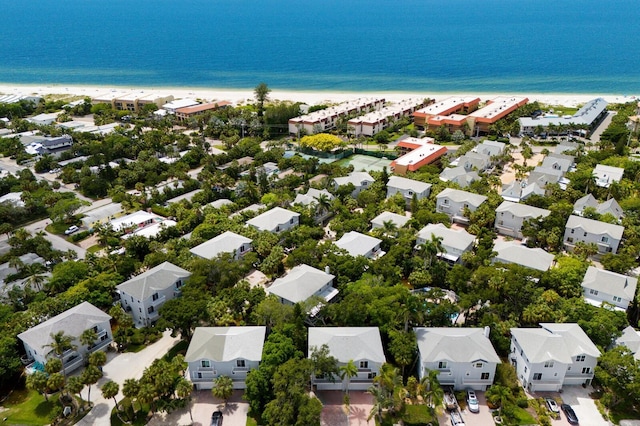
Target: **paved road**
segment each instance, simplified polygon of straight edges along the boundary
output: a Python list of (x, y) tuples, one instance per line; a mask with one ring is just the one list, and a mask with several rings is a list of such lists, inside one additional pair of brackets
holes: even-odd
[[(139, 379), (142, 375), (145, 368), (151, 364), (154, 360), (161, 357), (167, 353), (167, 351), (175, 345), (179, 339), (176, 337), (171, 337), (169, 331), (165, 331), (161, 339), (139, 352), (138, 353), (108, 354), (108, 362), (103, 368), (103, 376), (97, 384), (92, 387), (91, 394), (91, 399), (94, 404), (92, 410), (76, 425), (87, 426), (110, 426), (110, 415), (112, 410), (115, 406), (113, 399), (106, 400), (102, 397), (100, 389), (104, 383), (110, 380), (117, 382), (121, 389), (125, 380), (131, 378)], [(123, 397), (121, 391), (116, 398), (119, 401)], [(86, 387), (82, 394), (85, 399), (87, 395)]]
[(50, 233), (44, 229), (46, 226), (51, 223), (51, 219), (46, 219), (30, 224), (24, 227), (24, 228), (32, 234), (35, 234), (39, 232), (43, 232), (46, 239), (51, 242), (53, 249), (65, 252), (69, 250), (75, 251), (79, 259), (84, 259), (86, 256), (86, 250), (76, 245), (57, 235)]

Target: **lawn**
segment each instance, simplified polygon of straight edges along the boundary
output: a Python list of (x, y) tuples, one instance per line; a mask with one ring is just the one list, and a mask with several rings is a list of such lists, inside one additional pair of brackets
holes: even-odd
[(6, 424), (35, 425), (46, 425), (50, 423), (52, 415), (57, 404), (57, 394), (49, 396), (49, 401), (45, 401), (44, 397), (36, 391), (23, 390), (13, 391), (3, 404), (8, 410), (2, 412), (0, 417), (6, 418)]
[(167, 353), (164, 357), (166, 360), (170, 360), (174, 358), (176, 355), (180, 354), (184, 355), (185, 354), (188, 347), (188, 343), (186, 341), (182, 340), (181, 340), (172, 347)]
[(46, 226), (45, 229), (47, 232), (58, 235), (64, 235), (65, 230), (69, 228), (70, 225), (63, 222), (56, 222)]
[(88, 253), (95, 253), (101, 250), (102, 250), (103, 247), (101, 245), (97, 244), (96, 245), (90, 246), (87, 250)]
[[(110, 419), (112, 426), (122, 426), (127, 425), (142, 426), (148, 423), (149, 408), (148, 404), (143, 404), (142, 409), (135, 412), (135, 419), (129, 423), (124, 423), (120, 417), (127, 420), (126, 416), (133, 416), (133, 408), (131, 402), (128, 398), (124, 398), (118, 402), (119, 406), (125, 413), (121, 411), (119, 417), (115, 406), (112, 410)], [(140, 407), (139, 403), (135, 403), (136, 408)]]
[(517, 420), (517, 424), (520, 425), (526, 425), (537, 424), (537, 420), (526, 410), (522, 408), (516, 406), (514, 409), (514, 414)]
[[(430, 423), (437, 424), (437, 419), (433, 419), (430, 414), (429, 409), (426, 405), (405, 405), (401, 418), (405, 425), (425, 425)], [(397, 418), (393, 418), (386, 412), (383, 416), (383, 420), (381, 426), (391, 426), (397, 423)], [(377, 416), (375, 416), (376, 425), (380, 425)]]

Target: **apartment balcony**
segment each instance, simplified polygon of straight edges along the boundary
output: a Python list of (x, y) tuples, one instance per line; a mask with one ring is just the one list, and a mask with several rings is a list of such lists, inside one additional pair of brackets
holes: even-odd
[(195, 383), (196, 382), (210, 382), (218, 377), (218, 373), (215, 369), (202, 370), (204, 369), (199, 369), (194, 371), (190, 371), (189, 374), (190, 380)]
[(148, 312), (147, 315), (147, 319), (152, 322), (157, 320), (159, 318), (159, 314), (157, 309), (156, 309), (152, 312)]
[(156, 307), (163, 304), (166, 300), (166, 296), (162, 295), (163, 296), (159, 296), (156, 300), (152, 300), (150, 304), (151, 306)]
[(105, 348), (110, 344), (112, 343), (112, 339), (108, 338), (103, 339), (105, 340), (98, 340), (95, 344), (88, 349), (92, 352), (93, 352), (104, 349)]
[(244, 377), (246, 376), (246, 375), (250, 370), (250, 368), (246, 367), (237, 367), (232, 369), (232, 374), (235, 375), (240, 375)]

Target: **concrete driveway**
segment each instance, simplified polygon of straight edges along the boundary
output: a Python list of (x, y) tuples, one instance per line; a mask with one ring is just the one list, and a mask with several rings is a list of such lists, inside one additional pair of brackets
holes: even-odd
[[(594, 389), (590, 386), (584, 388), (581, 386), (563, 386), (563, 392), (559, 395), (564, 403), (571, 405), (575, 412), (579, 420), (580, 426), (604, 426), (613, 424), (603, 419), (598, 410), (594, 400), (589, 395)], [(569, 425), (564, 414), (565, 413), (561, 413), (562, 420), (554, 421), (552, 425)]]
[(182, 425), (207, 426), (210, 425), (212, 412), (219, 410), (223, 412), (223, 422), (224, 426), (246, 426), (247, 416), (249, 404), (242, 399), (243, 390), (238, 390), (234, 391), (233, 395), (225, 405), (224, 401), (213, 397), (211, 390), (202, 390), (200, 391), (194, 391), (192, 395), (191, 412), (193, 416), (193, 421), (192, 423), (188, 409), (182, 409), (174, 411), (170, 414), (162, 413), (156, 413), (152, 418), (148, 424), (149, 426)]
[(350, 391), (350, 404), (348, 416), (343, 401), (344, 395), (342, 391), (316, 391), (315, 395), (319, 398), (323, 405), (323, 409), (321, 415), (321, 426), (337, 426), (341, 425), (360, 426), (372, 426), (376, 424), (373, 418), (369, 421), (367, 420), (373, 406), (373, 397), (369, 394), (363, 391)]
[[(479, 426), (495, 426), (491, 412), (487, 405), (486, 401), (485, 392), (481, 391), (476, 391), (476, 395), (479, 403), (479, 413), (473, 413), (466, 409), (466, 403), (459, 401), (461, 407), (460, 412), (466, 425)], [(439, 424), (448, 426), (451, 425), (451, 418), (449, 413), (444, 409), (438, 416)]]

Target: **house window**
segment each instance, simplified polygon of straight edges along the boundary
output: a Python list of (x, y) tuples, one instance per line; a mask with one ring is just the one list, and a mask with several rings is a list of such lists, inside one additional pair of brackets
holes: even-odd
[(408, 193), (409, 196), (413, 196), (414, 192), (413, 194), (413, 191), (409, 190)]
[(369, 373), (368, 374), (368, 379), (374, 379), (376, 377), (377, 373), (373, 372)]
[(210, 361), (208, 360), (201, 360), (201, 367), (204, 368), (210, 368)]
[(149, 307), (148, 308), (148, 312), (149, 314), (154, 312), (154, 308), (155, 307), (151, 306)]
[(593, 289), (590, 289), (590, 294), (594, 295), (598, 295), (598, 291)]
[(236, 366), (239, 368), (245, 368), (245, 360), (240, 360), (240, 359), (236, 361)]
[(176, 288), (180, 288), (185, 284), (180, 280), (176, 282)]
[(486, 372), (481, 374), (481, 380), (489, 380), (489, 373)]
[(617, 296), (613, 296), (613, 300), (614, 302), (618, 302), (618, 303), (622, 301), (622, 298)]
[(527, 373), (528, 369), (528, 368), (526, 365), (524, 368), (524, 373)]
[(449, 204), (449, 200), (448, 199), (444, 199), (443, 202), (444, 205), (448, 205)]
[(542, 378), (542, 374), (540, 373), (534, 373), (533, 378), (533, 380), (541, 380)]
[(440, 361), (438, 364), (438, 369), (446, 369), (448, 364), (447, 363), (446, 361)]
[(290, 220), (290, 224), (293, 224), (294, 222), (294, 218), (291, 218)]
[(499, 225), (503, 225), (503, 221), (501, 219), (498, 223)]
[(478, 362), (474, 364), (474, 367), (477, 368), (481, 368), (483, 367), (483, 363), (482, 362)]
[(583, 235), (585, 237), (587, 237), (587, 232), (584, 232)]
[(198, 372), (197, 374), (197, 378), (200, 379), (202, 379), (202, 373)]
[(570, 238), (567, 238), (567, 242), (572, 243), (574, 242), (572, 241), (574, 241), (572, 237), (568, 237)]
[(362, 369), (367, 369), (369, 368), (368, 363), (368, 361), (360, 361), (359, 364), (359, 368)]
[(585, 355), (580, 355), (576, 357), (576, 362), (584, 362), (585, 360)]
[(154, 293), (152, 296), (152, 300), (154, 301), (158, 300), (159, 296), (159, 294), (158, 293)]
[(573, 229), (571, 229), (571, 234), (574, 234), (575, 230)]
[(464, 209), (468, 209), (469, 207), (469, 205), (465, 203), (463, 206)]
[(604, 236), (601, 238), (601, 242), (606, 243), (608, 243), (608, 237)]
[(554, 362), (552, 361), (547, 361), (546, 363), (545, 361), (544, 367), (547, 368), (553, 368), (554, 364)]
[(590, 372), (591, 372), (589, 367), (586, 367), (582, 369), (582, 374), (590, 374)]

